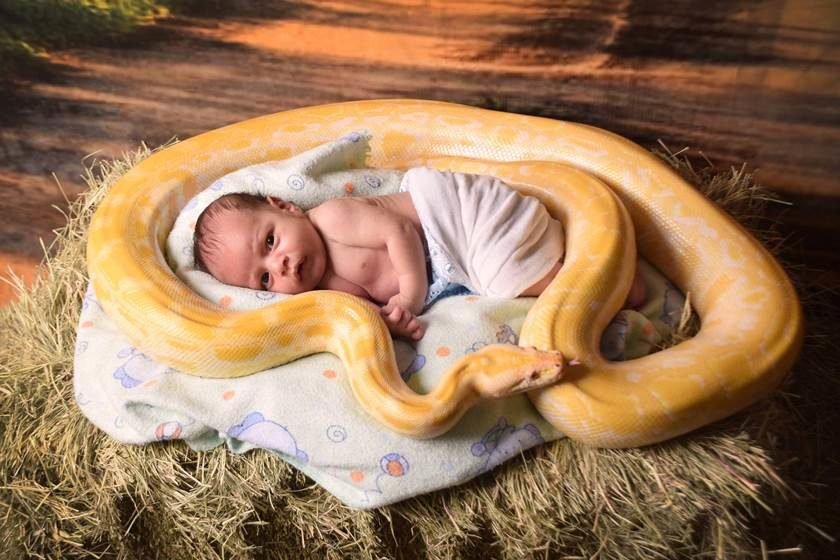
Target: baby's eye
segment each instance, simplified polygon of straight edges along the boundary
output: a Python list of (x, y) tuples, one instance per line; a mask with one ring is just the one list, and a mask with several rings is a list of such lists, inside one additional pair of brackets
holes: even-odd
[(261, 276), (261, 286), (262, 288), (267, 290), (268, 288), (270, 277), (268, 272), (264, 272)]
[(269, 234), (266, 239), (266, 244), (268, 248), (272, 248), (275, 242), (273, 234)]

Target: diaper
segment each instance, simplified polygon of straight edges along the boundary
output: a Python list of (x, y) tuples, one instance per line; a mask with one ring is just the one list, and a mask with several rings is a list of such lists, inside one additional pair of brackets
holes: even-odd
[[(424, 312), (436, 302), (447, 297), (462, 295), (470, 295), (475, 293), (465, 286), (453, 281), (454, 267), (447, 257), (435, 246), (434, 251), (430, 250), (428, 242), (423, 238), (427, 272), (428, 287), (423, 310)], [(427, 235), (424, 228), (424, 238)]]
[[(521, 195), (495, 177), (450, 172), (420, 167), (408, 170), (402, 178), (400, 190), (409, 192), (423, 228), (433, 269), (439, 278), (446, 278), (446, 282), (463, 285), (473, 292), (492, 297), (514, 298), (546, 275), (564, 253), (564, 238), (562, 224), (550, 216), (544, 206), (535, 198)], [(438, 294), (445, 285), (443, 280), (433, 287)]]

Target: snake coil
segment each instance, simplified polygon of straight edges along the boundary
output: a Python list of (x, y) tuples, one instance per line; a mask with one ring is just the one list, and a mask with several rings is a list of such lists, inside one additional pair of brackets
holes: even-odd
[[(777, 387), (796, 359), (803, 339), (800, 304), (789, 278), (768, 252), (738, 224), (647, 151), (617, 135), (585, 125), (427, 101), (387, 100), (331, 104), (278, 113), (208, 132), (160, 151), (133, 168), (113, 187), (95, 214), (89, 233), (88, 264), (94, 289), (108, 315), (136, 346), (160, 362), (189, 374), (217, 377), (243, 376), (320, 351), (334, 352), (344, 363), (353, 393), (365, 411), (390, 428), (415, 437), (430, 437), (448, 430), (476, 399), (526, 390), (539, 412), (561, 432), (591, 445), (618, 447), (645, 445), (673, 437), (741, 410)], [(521, 191), (541, 199), (566, 228), (567, 257), (563, 268), (530, 310), (520, 336), (520, 344), (540, 350), (493, 344), (456, 362), (433, 392), (418, 396), (399, 377), (387, 328), (371, 308), (351, 295), (324, 291), (301, 294), (257, 311), (233, 312), (198, 297), (173, 275), (162, 256), (166, 235), (185, 202), (215, 179), (235, 169), (270, 159), (282, 159), (359, 128), (373, 132), (371, 166), (397, 168), (425, 165), (496, 175)], [(691, 297), (703, 325), (695, 337), (667, 350), (626, 362), (606, 362), (597, 351), (600, 335), (629, 290), (637, 244), (640, 252)], [(563, 380), (554, 384), (564, 366), (560, 353), (581, 363), (565, 369)]]

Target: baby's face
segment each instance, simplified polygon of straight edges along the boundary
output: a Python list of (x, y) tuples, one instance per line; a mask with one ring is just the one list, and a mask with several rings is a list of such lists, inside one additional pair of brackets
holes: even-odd
[(269, 203), (258, 209), (227, 210), (214, 217), (213, 229), (218, 233), (222, 244), (204, 259), (209, 272), (217, 279), (225, 283), (248, 288), (290, 294), (296, 294), (316, 288), (324, 273), (326, 266), (326, 253), (323, 241), (307, 216), (297, 207), (281, 201), (269, 199)]

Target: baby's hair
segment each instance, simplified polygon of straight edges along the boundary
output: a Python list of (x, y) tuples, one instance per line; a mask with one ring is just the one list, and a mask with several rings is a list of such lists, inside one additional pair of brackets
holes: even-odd
[(227, 211), (238, 210), (252, 210), (259, 209), (268, 204), (266, 197), (245, 193), (232, 193), (220, 197), (208, 205), (197, 219), (194, 231), (194, 245), (193, 250), (196, 269), (209, 273), (206, 263), (206, 257), (219, 247), (224, 232), (217, 231), (214, 227), (216, 217)]

